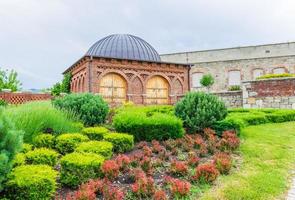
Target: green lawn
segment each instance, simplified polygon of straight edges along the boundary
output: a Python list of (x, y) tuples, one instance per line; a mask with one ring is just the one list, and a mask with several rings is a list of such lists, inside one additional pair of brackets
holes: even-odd
[(288, 123), (271, 124), (267, 124), (256, 126), (250, 126), (242, 130), (241, 134), (242, 144), (240, 149), (240, 153), (242, 157), (242, 163), (239, 169), (232, 173), (232, 175), (220, 177), (215, 186), (210, 189), (205, 191), (201, 199), (207, 200), (214, 199), (222, 200), (225, 199), (237, 200), (252, 199), (283, 199), (288, 189), (290, 176), (290, 170), (295, 169), (295, 122), (286, 122)]

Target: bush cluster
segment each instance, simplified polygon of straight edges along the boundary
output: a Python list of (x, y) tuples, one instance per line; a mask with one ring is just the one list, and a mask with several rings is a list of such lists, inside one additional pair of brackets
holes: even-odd
[(134, 139), (133, 135), (118, 133), (109, 133), (104, 135), (104, 140), (105, 140), (112, 143), (114, 147), (114, 151), (118, 153), (123, 153), (132, 150), (134, 146)]
[(257, 78), (258, 80), (261, 79), (267, 79), (278, 78), (291, 77), (295, 77), (295, 74), (292, 74), (285, 73), (281, 74), (268, 74), (261, 76)]
[(107, 115), (109, 111), (109, 107), (107, 103), (103, 100), (101, 96), (92, 94), (90, 93), (85, 93), (81, 94), (70, 94), (63, 97), (57, 98), (52, 101), (53, 105), (58, 108), (73, 112), (74, 113), (78, 116), (80, 120), (82, 120), (86, 126), (91, 126), (101, 124), (106, 120)]
[(55, 146), (58, 151), (62, 154), (70, 153), (73, 152), (78, 145), (83, 142), (89, 141), (89, 139), (87, 136), (77, 133), (68, 133), (70, 134), (65, 134), (59, 135), (56, 139), (56, 144)]
[(171, 138), (179, 138), (184, 135), (184, 131), (182, 127), (182, 121), (176, 117), (172, 115), (165, 114), (156, 112), (152, 114), (148, 115), (143, 111), (128, 111), (124, 112), (120, 112), (114, 116), (113, 123), (115, 130), (119, 132), (128, 133), (133, 135), (136, 141), (147, 140), (145, 141), (150, 141), (154, 139), (159, 140), (165, 140)]
[(5, 189), (5, 193), (9, 199), (22, 200), (38, 200), (42, 199), (46, 200), (50, 200), (54, 197), (57, 186), (56, 184), (57, 172), (50, 167), (46, 165), (24, 165), (19, 167), (14, 168), (11, 174), (9, 174), (8, 180)]
[(88, 139), (95, 140), (102, 140), (104, 135), (110, 131), (107, 128), (103, 127), (90, 127), (82, 129), (82, 133), (87, 136), (90, 138)]
[(58, 153), (53, 150), (45, 148), (38, 148), (40, 149), (35, 149), (32, 151), (30, 151), (25, 154), (26, 162), (29, 164), (42, 164), (51, 166), (55, 166), (57, 162), (58, 157)]
[(63, 157), (60, 161), (61, 165), (61, 171), (60, 180), (62, 184), (67, 186), (74, 187), (78, 186), (78, 185), (87, 181), (90, 179), (94, 179), (102, 175), (101, 172), (100, 168), (105, 159), (104, 158), (104, 157), (97, 154), (91, 153), (81, 153), (73, 152), (75, 153), (68, 154)]
[(84, 142), (78, 145), (76, 149), (77, 152), (92, 153), (98, 154), (103, 156), (108, 159), (111, 158), (111, 157), (113, 153), (113, 144), (109, 142), (105, 141), (90, 141), (88, 142)]
[(218, 97), (213, 95), (201, 92), (189, 92), (176, 104), (175, 108), (175, 112), (176, 116), (182, 119), (185, 127), (188, 133), (195, 133), (204, 129), (208, 127), (212, 127), (215, 122), (222, 120), (227, 116), (227, 110), (225, 106), (224, 102), (218, 99)]
[(40, 148), (42, 147), (47, 148), (54, 148), (54, 143), (55, 143), (54, 139), (55, 140), (53, 135), (49, 134), (39, 134), (41, 135), (37, 135), (33, 140), (33, 143), (35, 147)]

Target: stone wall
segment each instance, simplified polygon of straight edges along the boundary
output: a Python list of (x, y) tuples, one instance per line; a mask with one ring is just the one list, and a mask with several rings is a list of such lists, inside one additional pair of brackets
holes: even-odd
[(270, 79), (253, 81), (249, 81), (243, 82), (242, 86), (243, 94), (243, 108), (276, 108), (291, 109), (295, 109), (295, 78), (281, 78), (279, 79)]
[(38, 93), (39, 94), (24, 92), (0, 92), (0, 99), (2, 99), (9, 103), (10, 104), (20, 104), (25, 103), (31, 101), (38, 101), (45, 100), (49, 100), (53, 97), (49, 94), (45, 93), (44, 94)]
[(226, 106), (230, 108), (237, 108), (242, 107), (243, 98), (242, 97), (242, 91), (227, 91), (229, 92), (224, 92), (212, 93), (215, 95), (219, 96), (220, 99), (225, 102)]

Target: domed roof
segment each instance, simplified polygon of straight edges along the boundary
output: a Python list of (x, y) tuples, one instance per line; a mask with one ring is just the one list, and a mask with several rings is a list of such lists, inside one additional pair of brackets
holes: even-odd
[(153, 61), (158, 62), (160, 61), (160, 57), (156, 50), (152, 46), (142, 39), (136, 36), (131, 35), (127, 34), (113, 34), (115, 35), (110, 35), (98, 41), (88, 50), (86, 54), (87, 56), (104, 57), (124, 59), (138, 60), (147, 61)]

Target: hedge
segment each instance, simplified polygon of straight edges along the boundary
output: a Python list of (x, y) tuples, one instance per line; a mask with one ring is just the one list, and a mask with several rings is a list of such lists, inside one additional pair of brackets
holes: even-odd
[(182, 127), (182, 121), (175, 116), (156, 112), (147, 114), (146, 112), (142, 111), (143, 112), (135, 111), (128, 111), (126, 112), (120, 112), (115, 115), (113, 119), (113, 124), (117, 132), (129, 133), (133, 135), (135, 140), (139, 141), (143, 140), (150, 141), (154, 139), (157, 140), (165, 140), (170, 138), (174, 139), (182, 137), (184, 135), (184, 131)]
[(291, 77), (295, 77), (295, 74), (292, 74), (285, 73), (281, 74), (268, 74), (261, 76), (257, 78), (258, 80), (263, 79), (269, 79), (278, 78)]
[(118, 133), (109, 133), (104, 135), (104, 140), (105, 140), (112, 143), (114, 146), (114, 151), (118, 153), (124, 153), (124, 152), (132, 150), (134, 146), (134, 139), (133, 135)]
[(51, 166), (55, 166), (57, 162), (58, 158), (58, 153), (53, 150), (45, 148), (41, 148), (39, 149), (35, 149), (32, 151), (30, 151), (25, 154), (27, 164), (43, 164)]
[(93, 179), (97, 178), (102, 175), (100, 168), (105, 159), (104, 158), (104, 157), (97, 154), (91, 153), (83, 153), (73, 152), (75, 153), (68, 154), (65, 156), (60, 160), (61, 164), (61, 171), (60, 182), (64, 185), (72, 187), (75, 187), (89, 180), (89, 179)]
[(101, 155), (108, 159), (111, 158), (111, 157), (113, 153), (113, 144), (109, 142), (105, 141), (90, 141), (88, 142), (84, 142), (78, 145), (76, 149), (77, 152), (86, 153), (93, 153)]
[(102, 140), (104, 135), (105, 134), (109, 132), (109, 130), (107, 128), (103, 127), (90, 127), (88, 128), (84, 128), (82, 131), (83, 134), (87, 136), (92, 140)]
[(25, 165), (18, 167), (14, 168), (11, 173), (8, 177), (8, 181), (6, 184), (5, 192), (6, 196), (10, 199), (19, 200), (29, 200), (27, 199), (34, 200), (50, 200), (54, 197), (57, 186), (56, 184), (57, 172), (50, 167), (46, 165)]
[(70, 133), (66, 134), (63, 134), (57, 137), (56, 140), (56, 144), (55, 146), (58, 151), (62, 154), (70, 153), (73, 152), (78, 145), (83, 142), (89, 141), (89, 139), (87, 136), (77, 133)]
[(54, 148), (54, 136), (50, 134), (39, 134), (41, 135), (37, 135), (33, 140), (33, 143), (35, 147), (39, 148), (43, 147), (48, 148)]

